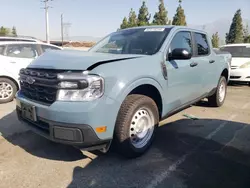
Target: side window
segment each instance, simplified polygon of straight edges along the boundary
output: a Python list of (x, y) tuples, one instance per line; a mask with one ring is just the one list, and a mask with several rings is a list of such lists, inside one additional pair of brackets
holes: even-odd
[(38, 53), (36, 49), (36, 46), (31, 44), (10, 44), (12, 45), (8, 45), (7, 48), (6, 52), (6, 56), (20, 58), (36, 58), (38, 55)]
[(45, 52), (49, 50), (61, 50), (58, 48), (53, 46), (45, 45), (41, 45), (41, 47), (44, 53)]
[(208, 55), (209, 53), (209, 47), (206, 35), (204, 34), (198, 33), (194, 33), (194, 37), (197, 48), (198, 57), (200, 55)]
[(180, 48), (184, 48), (188, 49), (192, 54), (192, 46), (191, 33), (186, 31), (181, 31), (177, 33), (172, 40), (170, 47), (170, 51), (174, 50), (172, 49)]

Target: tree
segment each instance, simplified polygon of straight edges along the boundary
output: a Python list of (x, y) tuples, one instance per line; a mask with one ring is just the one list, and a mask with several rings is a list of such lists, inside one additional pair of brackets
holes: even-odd
[(243, 35), (244, 41), (242, 42), (246, 43), (250, 43), (250, 36), (248, 26), (248, 22), (243, 30)]
[(234, 15), (233, 20), (232, 18), (232, 22), (230, 26), (229, 33), (226, 34), (226, 42), (227, 44), (234, 43), (242, 43), (244, 39), (243, 36), (243, 27), (241, 13), (241, 9), (238, 9)]
[(159, 0), (160, 3), (158, 7), (159, 11), (155, 13), (153, 20), (152, 24), (153, 23), (155, 25), (168, 25), (166, 24), (172, 25), (168, 23), (170, 22), (169, 21), (172, 22), (169, 20), (168, 22), (168, 18), (167, 15), (168, 13), (165, 7), (164, 2), (163, 0)]
[(187, 25), (186, 20), (186, 19), (185, 15), (184, 10), (181, 5), (182, 1), (183, 0), (179, 0), (179, 5), (176, 11), (176, 13), (174, 17), (173, 18), (172, 25), (180, 25), (185, 26)]
[(214, 48), (218, 48), (219, 46), (219, 40), (220, 42), (219, 36), (217, 31), (216, 33), (212, 35), (212, 44)]
[(1, 25), (0, 32), (0, 36), (4, 36), (9, 35), (10, 31), (9, 29), (2, 26)]
[(128, 23), (128, 27), (133, 27), (137, 26), (137, 17), (135, 11), (131, 8), (129, 15)]
[(250, 43), (250, 35), (244, 38), (244, 43)]
[(140, 26), (149, 25), (149, 21), (151, 16), (148, 11), (148, 9), (144, 0), (141, 7), (140, 6), (137, 22), (138, 22), (137, 25)]
[(13, 36), (17, 36), (17, 33), (16, 28), (17, 27), (13, 26), (12, 31), (13, 32), (11, 32)]
[(121, 25), (120, 24), (120, 29), (124, 29), (130, 27), (128, 25), (128, 21), (126, 17), (124, 17), (124, 18)]

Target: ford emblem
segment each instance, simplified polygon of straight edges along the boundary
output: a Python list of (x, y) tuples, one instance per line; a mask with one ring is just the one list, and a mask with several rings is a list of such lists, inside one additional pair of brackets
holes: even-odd
[(35, 82), (35, 81), (36, 80), (31, 77), (27, 77), (26, 80), (27, 83), (32, 84)]

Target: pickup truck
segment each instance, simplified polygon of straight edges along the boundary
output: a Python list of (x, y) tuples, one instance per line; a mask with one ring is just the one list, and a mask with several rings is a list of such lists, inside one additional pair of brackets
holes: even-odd
[(214, 53), (211, 42), (206, 32), (182, 26), (145, 26), (120, 30), (108, 35), (87, 51), (70, 50), (56, 51), (48, 51), (29, 64), (25, 69), (20, 70), (20, 82), (21, 88), (16, 95), (16, 110), (19, 120), (36, 133), (54, 142), (71, 145), (82, 150), (98, 150), (106, 153), (112, 145), (118, 153), (125, 157), (132, 158), (140, 156), (151, 147), (160, 121), (207, 97), (209, 105), (219, 107), (224, 104), (229, 77), (229, 66), (222, 55), (218, 56)]

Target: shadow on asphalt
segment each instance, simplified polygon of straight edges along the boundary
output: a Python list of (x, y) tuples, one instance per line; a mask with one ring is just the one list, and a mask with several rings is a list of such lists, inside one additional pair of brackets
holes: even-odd
[[(200, 188), (213, 188), (217, 187), (224, 188), (245, 188), (250, 187), (250, 125), (237, 122), (228, 121), (213, 119), (202, 119), (198, 120), (182, 119), (163, 126), (158, 129), (155, 140), (151, 149), (144, 155), (135, 159), (128, 160), (112, 151), (104, 155), (100, 155), (89, 163), (86, 167), (76, 166), (73, 171), (72, 181), (67, 188), (80, 187), (145, 187), (155, 178), (163, 175), (170, 166), (192, 150), (195, 150), (165, 179), (163, 178), (159, 186), (173, 188), (181, 187)], [(22, 148), (26, 151), (35, 156), (53, 160), (70, 161), (80, 160), (86, 158), (81, 152), (73, 147), (59, 144), (53, 143), (29, 131), (11, 135), (12, 130), (14, 134), (18, 126), (23, 126), (19, 122), (11, 123), (15, 117), (15, 111), (0, 120), (0, 131), (7, 141)], [(220, 130), (210, 139), (205, 138), (223, 124), (226, 125)], [(9, 125), (8, 129), (1, 127), (5, 124)]]
[[(80, 160), (85, 158), (87, 157), (82, 154), (82, 152), (75, 148), (71, 146), (59, 144), (50, 141), (36, 134), (31, 131), (24, 125), (18, 121), (15, 110), (13, 112), (5, 116), (1, 119), (0, 120), (0, 132), (5, 139), (12, 144), (16, 146), (18, 146), (22, 148), (26, 151), (35, 156), (44, 158), (52, 160), (69, 161), (73, 161)], [(1, 144), (1, 139), (0, 142)]]
[[(113, 153), (108, 154), (97, 158), (84, 168), (77, 166), (73, 171), (73, 179), (67, 188), (80, 187), (146, 187), (152, 180), (165, 174), (170, 165), (177, 161), (194, 149), (194, 152), (189, 155), (183, 163), (181, 163), (173, 173), (169, 175), (167, 179), (163, 180), (157, 187), (177, 188), (235, 188), (245, 188), (250, 187), (250, 125), (236, 122), (211, 119), (193, 120), (182, 119), (159, 128), (152, 148), (143, 156), (139, 158), (130, 160), (124, 159)], [(210, 133), (217, 129), (220, 125), (227, 124), (210, 140), (206, 138)], [(236, 141), (232, 147), (229, 142)], [(236, 132), (240, 133), (239, 137), (235, 137)]]

